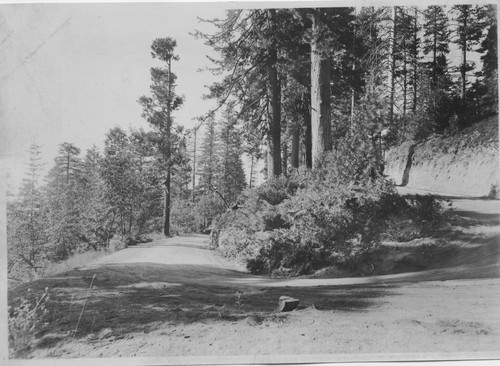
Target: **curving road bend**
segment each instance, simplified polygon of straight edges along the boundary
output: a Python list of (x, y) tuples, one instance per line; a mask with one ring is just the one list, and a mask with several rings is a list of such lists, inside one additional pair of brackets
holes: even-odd
[[(132, 271), (136, 264), (153, 264), (162, 265), (167, 272), (165, 281), (206, 283), (214, 285), (226, 285), (268, 287), (277, 287), (288, 286), (293, 287), (385, 283), (456, 279), (500, 277), (498, 258), (500, 251), (500, 201), (471, 198), (454, 197), (448, 199), (452, 214), (461, 218), (464, 224), (446, 238), (457, 247), (454, 256), (439, 266), (422, 271), (378, 276), (349, 278), (300, 278), (277, 280), (259, 276), (253, 276), (246, 272), (244, 267), (227, 261), (208, 249), (209, 236), (201, 235), (178, 236), (128, 248), (99, 259), (83, 269), (129, 265)], [(410, 193), (425, 194), (429, 192), (403, 188), (399, 188), (400, 193)]]

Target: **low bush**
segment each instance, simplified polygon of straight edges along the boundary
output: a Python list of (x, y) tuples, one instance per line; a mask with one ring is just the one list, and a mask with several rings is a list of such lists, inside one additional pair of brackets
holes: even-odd
[(217, 251), (224, 257), (242, 264), (244, 264), (250, 259), (257, 257), (260, 249), (266, 240), (268, 235), (260, 231), (258, 232), (251, 232), (237, 228), (229, 228), (226, 230), (222, 231), (219, 237), (219, 244)]
[(46, 304), (49, 298), (48, 291), (46, 287), (44, 293), (38, 297), (34, 297), (29, 288), (27, 296), (19, 299), (20, 303), (14, 307), (8, 306), (9, 350), (9, 358), (21, 358), (26, 357), (30, 350), (34, 347), (36, 339), (36, 335), (45, 324), (44, 319), (49, 311), (46, 308)]
[(282, 176), (275, 178), (269, 180), (260, 186), (255, 189), (256, 193), (259, 199), (261, 199), (274, 206), (278, 205), (288, 198), (294, 195), (297, 190), (302, 184), (299, 178), (300, 178), (298, 174), (294, 174), (290, 177)]
[(268, 236), (267, 240), (263, 241), (257, 256), (250, 258), (247, 262), (247, 268), (251, 273), (256, 274), (267, 273), (280, 276), (287, 275), (297, 275), (307, 273), (313, 269), (315, 264), (319, 264), (321, 255), (315, 247), (311, 245), (305, 245), (298, 230), (293, 227), (288, 229), (279, 229), (275, 230)]
[(264, 231), (265, 227), (265, 217), (272, 217), (278, 211), (266, 201), (260, 198), (256, 190), (248, 190), (243, 193), (242, 197), (243, 205), (237, 209), (233, 210), (227, 210), (222, 214), (218, 218), (212, 226), (211, 235), (210, 248), (214, 249), (230, 245), (220, 241), (220, 234), (227, 230), (231, 230), (235, 229), (243, 231), (250, 235), (257, 232)]
[(410, 203), (410, 216), (412, 220), (418, 227), (420, 236), (424, 236), (435, 231), (437, 229), (443, 224), (444, 218), (444, 210), (442, 200), (435, 196), (429, 195), (422, 196), (420, 195), (407, 195), (403, 197)]
[(442, 226), (445, 220), (444, 209), (442, 199), (431, 195), (409, 195), (399, 196), (395, 195), (391, 200), (387, 207), (388, 216), (384, 233), (384, 238), (401, 242), (410, 241), (417, 238), (431, 235)]

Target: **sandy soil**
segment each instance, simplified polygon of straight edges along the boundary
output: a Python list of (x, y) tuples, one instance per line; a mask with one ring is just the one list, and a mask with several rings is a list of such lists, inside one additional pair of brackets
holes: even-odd
[[(410, 250), (414, 254), (419, 252), (428, 265), (418, 270), (394, 267), (374, 276), (347, 278), (333, 278), (326, 272), (321, 276), (279, 280), (250, 275), (208, 250), (205, 236), (175, 237), (129, 248), (100, 259), (88, 266), (18, 287), (9, 293), (9, 303), (15, 304), (16, 298), (31, 288), (35, 294), (47, 286), (50, 290), (49, 323), (42, 331), (30, 358), (134, 357), (135, 361), (148, 363), (160, 356), (163, 363), (250, 362), (286, 361), (291, 362), (317, 361), (494, 358), (500, 357), (500, 281), (498, 261), (500, 230), (498, 201), (453, 199), (452, 223), (438, 238), (389, 249), (395, 259)], [(276, 313), (275, 309), (281, 294), (300, 298), (300, 309), (290, 313)]]

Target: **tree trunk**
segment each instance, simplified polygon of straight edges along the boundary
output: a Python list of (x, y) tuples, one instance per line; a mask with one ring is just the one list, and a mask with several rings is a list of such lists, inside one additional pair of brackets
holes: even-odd
[(433, 64), (432, 79), (432, 83), (433, 91), (435, 91), (437, 86), (437, 40), (438, 36), (437, 29), (437, 7), (435, 7), (434, 10), (434, 22), (433, 27), (434, 25), (433, 40)]
[(418, 28), (418, 24), (417, 20), (418, 14), (417, 8), (415, 6), (414, 13), (414, 39), (413, 39), (415, 50), (414, 48), (413, 63), (413, 103), (412, 107), (413, 113), (416, 113), (417, 106), (417, 102), (418, 68), (418, 48), (417, 44), (418, 38), (417, 39)]
[(223, 194), (223, 200), (227, 198), (228, 197), (229, 187), (228, 167), (229, 163), (229, 137), (230, 133), (229, 126), (229, 120), (230, 116), (228, 112), (227, 117), (228, 125), (226, 129), (225, 140), (225, 147), (223, 171), (223, 186), (221, 190)]
[(287, 138), (283, 143), (282, 146), (282, 173), (286, 176), (287, 176), (288, 166), (288, 135)]
[(395, 32), (396, 24), (397, 8), (395, 5), (392, 9), (392, 25), (390, 37), (390, 49), (389, 53), (390, 57), (389, 83), (390, 90), (389, 103), (389, 120), (392, 126), (394, 120), (394, 108), (395, 82), (396, 60), (395, 56), (396, 54), (396, 39), (395, 41), (396, 34), (396, 30)]
[(167, 150), (166, 158), (167, 162), (167, 170), (165, 180), (165, 188), (164, 209), (164, 213), (163, 232), (166, 237), (170, 237), (170, 204), (171, 168), (171, 89), (172, 85), (171, 78), (171, 59), (168, 62), (168, 76), (169, 80), (168, 87), (168, 94), (167, 113), (166, 128)]
[(253, 177), (254, 171), (253, 173), (254, 167), (254, 156), (252, 152), (251, 157), (250, 167), (249, 180), (249, 188), (252, 188)]
[[(354, 120), (355, 98), (356, 98), (354, 83), (352, 83), (351, 88), (351, 100), (350, 121), (350, 129), (352, 132)], [(353, 32), (352, 54), (353, 55), (352, 66), (352, 70), (353, 76), (354, 76), (356, 69), (356, 59), (355, 55), (356, 45), (356, 25), (354, 25)], [(354, 14), (356, 18), (357, 16), (357, 8), (354, 8)]]
[(468, 10), (464, 8), (464, 18), (463, 27), (464, 31), (461, 37), (462, 59), (461, 76), (462, 80), (461, 89), (461, 93), (462, 105), (465, 106), (466, 88), (466, 77), (467, 55), (467, 38), (465, 33), (467, 29), (468, 24), (467, 23)]
[(303, 116), (304, 117), (305, 133), (304, 139), (305, 155), (305, 164), (308, 169), (312, 169), (312, 144), (311, 121), (311, 113), (308, 111), (306, 111)]
[(128, 234), (130, 237), (131, 233), (132, 226), (133, 220), (133, 206), (131, 203), (130, 207), (129, 216), (129, 221)]
[(193, 164), (192, 183), (192, 202), (195, 202), (195, 187), (196, 167), (196, 156), (197, 132), (197, 128), (194, 128), (194, 141), (193, 160)]
[(171, 178), (170, 169), (168, 169), (167, 172), (165, 179), (164, 185), (165, 187), (164, 192), (165, 190), (164, 199), (164, 213), (163, 228), (163, 232), (166, 237), (170, 237), (170, 198), (171, 200), (170, 192), (170, 188)]
[(318, 35), (324, 26), (317, 13), (313, 15), (313, 39), (311, 43), (311, 131), (312, 153), (312, 162), (314, 168), (319, 167), (321, 163), (321, 159), (325, 152), (331, 150), (331, 140), (330, 135), (331, 125), (331, 118), (330, 114), (331, 110), (330, 99), (331, 95), (330, 84), (330, 60), (322, 54), (323, 48), (318, 41)]
[[(269, 56), (267, 68), (269, 81), (268, 93), (269, 97), (269, 118), (268, 147), (268, 179), (280, 176), (282, 172), (281, 161), (281, 128), (280, 124), (281, 120), (280, 101), (280, 88), (276, 66), (277, 58), (277, 50), (272, 45), (269, 50)], [(274, 10), (269, 11), (274, 12)]]
[(300, 135), (300, 131), (299, 126), (295, 123), (291, 131), (292, 138), (291, 151), (291, 167), (297, 169), (299, 166), (299, 149)]
[(123, 209), (120, 209), (120, 230), (121, 238), (123, 238), (125, 234), (124, 226)]
[[(407, 75), (408, 71), (407, 54), (406, 37), (403, 37), (403, 42), (402, 46), (403, 50), (403, 132), (406, 132), (406, 121), (407, 101), (407, 94), (408, 84)], [(403, 23), (406, 20), (403, 16)]]

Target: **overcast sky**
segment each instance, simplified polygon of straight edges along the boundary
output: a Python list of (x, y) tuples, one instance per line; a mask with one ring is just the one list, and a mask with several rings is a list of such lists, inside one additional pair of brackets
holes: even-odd
[(44, 161), (51, 167), (60, 142), (72, 142), (84, 151), (93, 144), (102, 145), (106, 131), (117, 125), (126, 129), (130, 126), (147, 128), (147, 124), (141, 117), (141, 109), (137, 101), (138, 97), (149, 93), (150, 67), (159, 63), (151, 58), (150, 46), (154, 38), (170, 36), (177, 40), (180, 60), (172, 65), (178, 77), (178, 93), (186, 96), (184, 107), (175, 113), (176, 122), (189, 127), (193, 126), (193, 118), (206, 112), (213, 102), (201, 100), (206, 90), (203, 86), (215, 80), (208, 72), (201, 73), (196, 70), (207, 65), (206, 55), (211, 50), (189, 34), (197, 29), (213, 29), (197, 21), (197, 17), (210, 18), (224, 15), (224, 4), (165, 4), (123, 3), (118, 4), (24, 4), (14, 5), (0, 4), (0, 118), (1, 123), (0, 152), (4, 165), (10, 168), (11, 181), (17, 183), (25, 170), (26, 152), (32, 142), (42, 145)]

